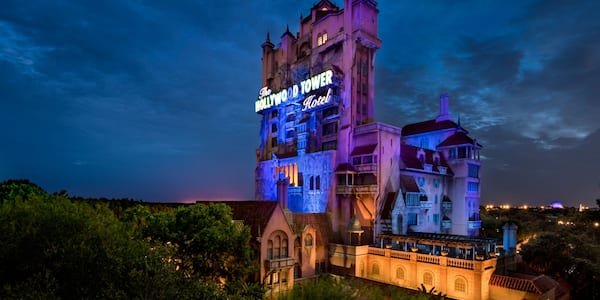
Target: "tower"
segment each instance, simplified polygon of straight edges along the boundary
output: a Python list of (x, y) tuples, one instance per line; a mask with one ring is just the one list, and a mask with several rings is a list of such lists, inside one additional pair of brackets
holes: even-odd
[[(255, 101), (255, 110), (261, 117), (260, 144), (257, 150), (257, 161), (255, 189), (255, 199), (277, 200), (277, 182), (283, 179), (288, 180), (288, 208), (294, 212), (324, 212), (336, 200), (336, 180), (335, 171), (338, 166), (348, 162), (354, 145), (353, 135), (356, 127), (372, 123), (374, 115), (374, 54), (382, 44), (377, 35), (377, 3), (370, 0), (345, 0), (343, 10), (329, 0), (322, 0), (312, 7), (309, 15), (300, 18), (299, 31), (294, 35), (287, 26), (277, 46), (271, 42), (269, 33), (262, 47), (262, 86)], [(350, 220), (352, 205), (344, 205), (349, 212), (343, 215), (346, 220)]]

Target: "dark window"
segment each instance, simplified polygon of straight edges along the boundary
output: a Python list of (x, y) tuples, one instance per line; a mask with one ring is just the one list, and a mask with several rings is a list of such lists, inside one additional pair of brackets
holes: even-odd
[(458, 158), (467, 158), (467, 147), (459, 147), (458, 150)]
[(316, 176), (315, 184), (316, 188), (316, 190), (320, 190), (320, 176)]
[(328, 150), (335, 150), (337, 146), (337, 141), (330, 141), (322, 144), (322, 149), (323, 151)]
[(309, 188), (310, 190), (314, 190), (314, 178), (312, 175), (310, 178), (310, 184)]
[(373, 162), (373, 157), (370, 155), (366, 156), (363, 156), (362, 161), (363, 164), (369, 164)]
[(418, 218), (418, 214), (408, 214), (407, 219), (407, 225), (417, 225)]
[(272, 111), (271, 114), (271, 118), (274, 118), (278, 116), (278, 110), (276, 109)]
[(271, 140), (271, 147), (276, 147), (277, 145), (277, 137), (272, 137)]
[(323, 126), (323, 136), (329, 135), (337, 133), (338, 125), (337, 127), (337, 122), (331, 122), (333, 123), (328, 123), (324, 125)]
[(475, 178), (479, 178), (479, 166), (471, 164), (469, 164), (468, 167), (468, 171), (469, 177)]
[(338, 110), (339, 110), (337, 106), (333, 107), (330, 107), (326, 109), (323, 110), (323, 118), (325, 118), (334, 115), (338, 114)]
[(271, 125), (271, 132), (273, 133), (277, 132), (278, 128), (277, 129), (277, 125), (278, 124), (274, 123), (272, 124)]
[(294, 138), (295, 136), (295, 130), (291, 129), (293, 130), (288, 130), (286, 133), (286, 139)]
[(361, 157), (353, 157), (353, 165), (360, 165), (361, 163)]

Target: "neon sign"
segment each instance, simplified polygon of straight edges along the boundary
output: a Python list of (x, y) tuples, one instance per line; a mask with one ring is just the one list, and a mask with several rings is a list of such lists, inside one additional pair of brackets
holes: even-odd
[[(287, 88), (285, 88), (274, 94), (267, 86), (260, 89), (258, 98), (255, 103), (255, 111), (258, 112), (281, 104), (300, 95), (304, 95), (321, 88), (332, 84), (333, 70), (327, 70), (302, 81), (299, 83)], [(329, 103), (332, 92), (330, 87), (326, 95), (322, 96), (311, 95), (306, 98), (303, 103), (303, 110), (311, 109)]]

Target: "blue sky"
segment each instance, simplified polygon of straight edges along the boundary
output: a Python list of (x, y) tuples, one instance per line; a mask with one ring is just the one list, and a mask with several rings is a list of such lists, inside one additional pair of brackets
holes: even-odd
[[(259, 117), (254, 111), (254, 101), (260, 87), (261, 47), (268, 31), (276, 42), (287, 26), (296, 33), (300, 14), (307, 15), (313, 1), (24, 1), (5, 1), (0, 10), (0, 119), (3, 141), (0, 151), (0, 179), (27, 178), (50, 192), (62, 190), (85, 197), (125, 197), (151, 201), (187, 201), (195, 199), (252, 199), (254, 186), (255, 149), (258, 145)], [(380, 37), (384, 42), (376, 57), (376, 119), (399, 126), (436, 117), (439, 93), (449, 92), (451, 113), (484, 145), (482, 203), (518, 203), (541, 204), (557, 200), (573, 206), (582, 203), (592, 206), (600, 195), (600, 121), (600, 86), (600, 1), (392, 1), (378, 1)]]

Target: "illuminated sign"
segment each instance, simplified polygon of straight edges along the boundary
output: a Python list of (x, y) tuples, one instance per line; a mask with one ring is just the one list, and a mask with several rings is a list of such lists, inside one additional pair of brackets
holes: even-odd
[[(303, 95), (332, 84), (333, 70), (327, 70), (302, 81), (299, 83), (287, 88), (285, 88), (274, 94), (268, 87), (263, 87), (259, 92), (259, 97), (255, 103), (255, 111), (258, 112), (281, 104), (285, 102), (289, 99), (293, 99), (301, 95)], [(332, 93), (331, 88), (329, 88), (326, 95), (319, 96), (313, 95), (308, 96), (303, 102), (303, 110), (311, 109), (328, 103), (331, 99)]]

